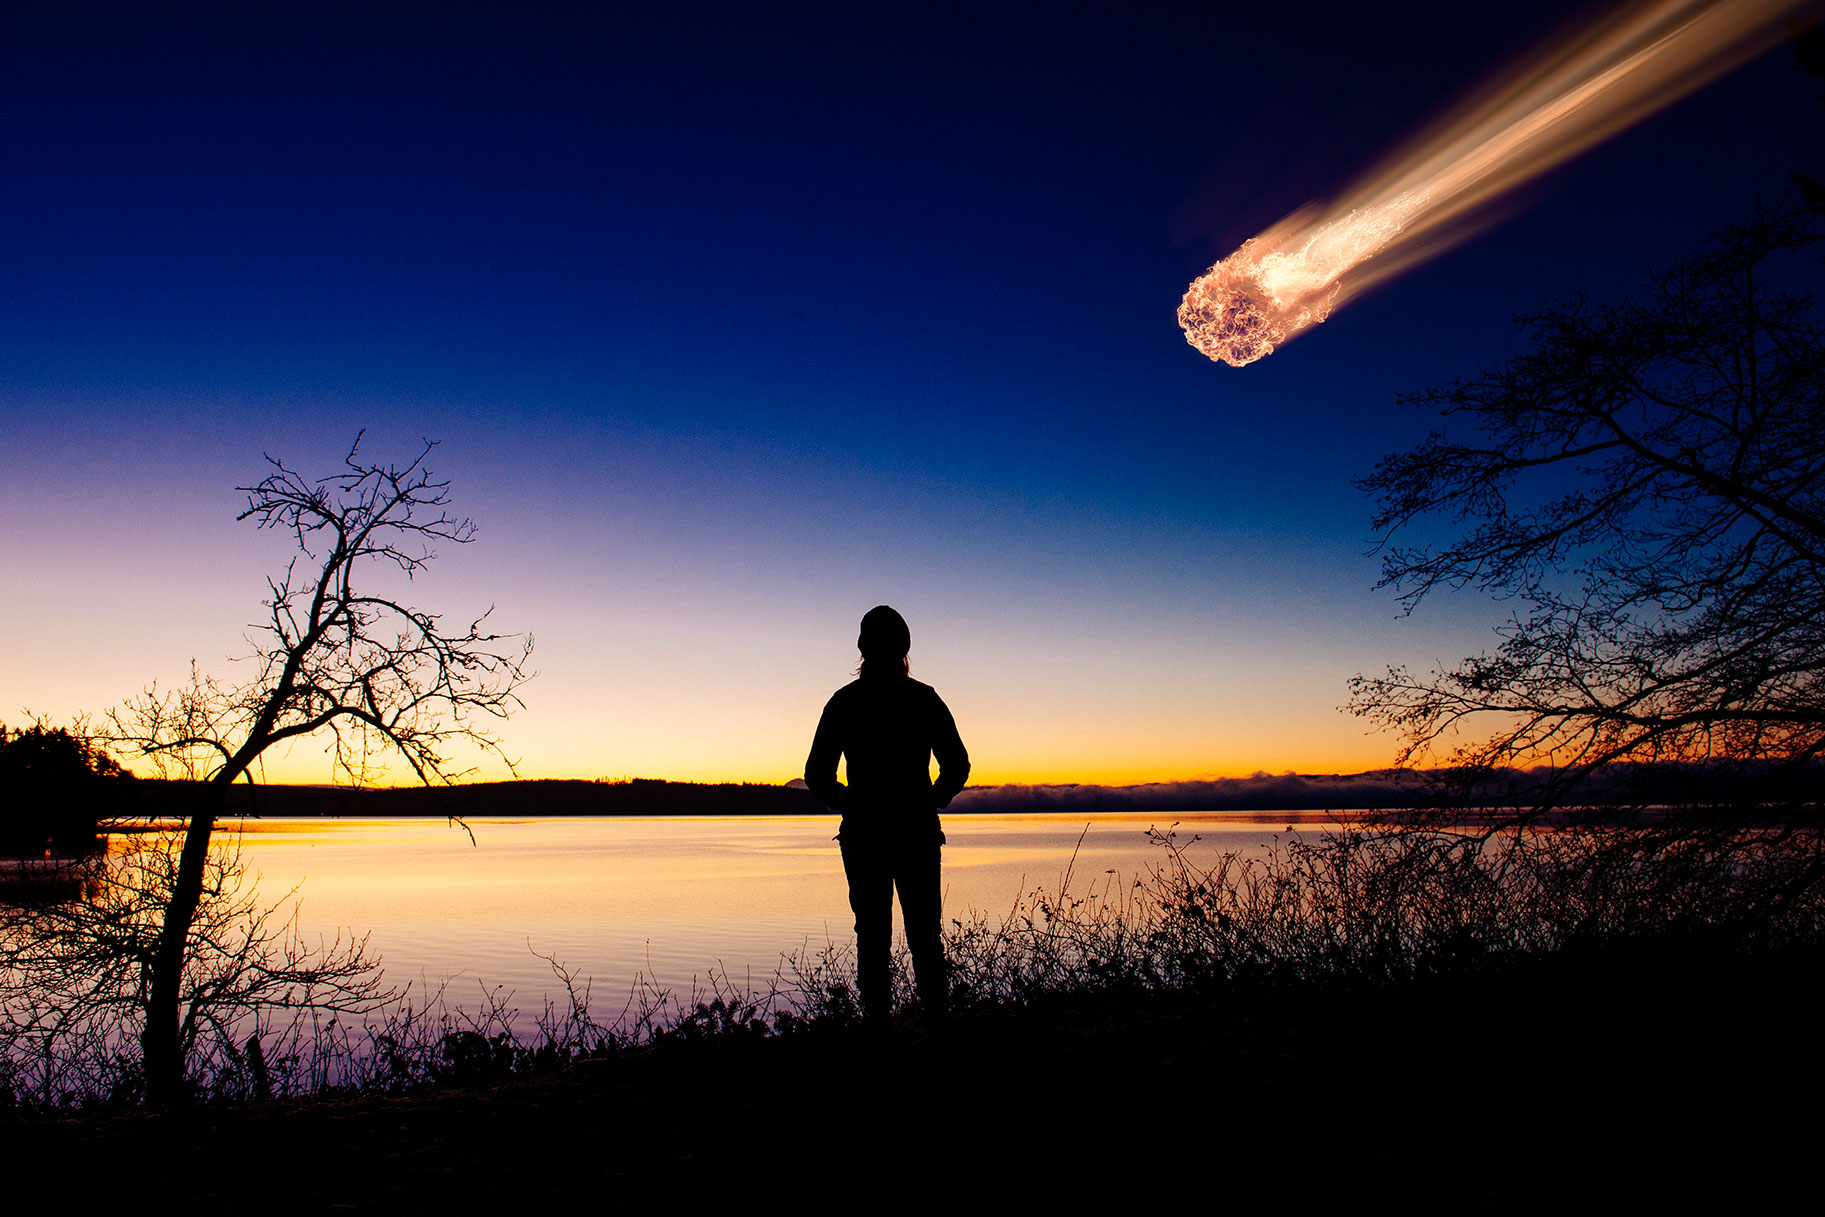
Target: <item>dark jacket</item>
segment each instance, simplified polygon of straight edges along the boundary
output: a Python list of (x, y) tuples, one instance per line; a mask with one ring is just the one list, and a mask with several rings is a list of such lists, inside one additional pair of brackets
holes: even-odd
[[(856, 680), (834, 693), (823, 711), (805, 767), (806, 785), (831, 809), (845, 813), (845, 828), (851, 819), (888, 821), (911, 814), (945, 808), (966, 783), (970, 768), (969, 759), (950, 712), (933, 688), (897, 673)], [(847, 759), (847, 785), (835, 777), (839, 755)], [(929, 777), (929, 761), (935, 755), (941, 769), (935, 782)]]

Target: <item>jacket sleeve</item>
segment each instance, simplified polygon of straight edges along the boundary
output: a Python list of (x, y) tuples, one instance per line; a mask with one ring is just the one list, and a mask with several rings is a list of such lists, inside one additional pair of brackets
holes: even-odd
[(837, 763), (843, 751), (836, 700), (832, 698), (823, 710), (805, 766), (804, 779), (809, 789), (831, 810), (843, 812), (848, 810), (847, 787), (836, 777)]
[(939, 763), (939, 774), (933, 785), (933, 796), (937, 809), (945, 809), (966, 784), (971, 768), (967, 751), (961, 739), (953, 717), (941, 698), (933, 692), (934, 713), (932, 753)]

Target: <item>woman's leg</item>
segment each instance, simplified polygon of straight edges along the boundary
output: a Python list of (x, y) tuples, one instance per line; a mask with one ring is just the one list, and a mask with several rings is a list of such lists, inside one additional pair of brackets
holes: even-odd
[(941, 933), (941, 849), (937, 841), (922, 838), (905, 844), (895, 853), (894, 881), (898, 888), (906, 937), (913, 959), (921, 1006), (931, 1016), (943, 1015), (948, 1000), (948, 980)]
[(865, 1016), (870, 1023), (883, 1023), (891, 1016), (891, 927), (894, 878), (887, 852), (876, 843), (865, 843), (852, 833), (844, 833), (839, 840), (857, 936), (857, 980)]

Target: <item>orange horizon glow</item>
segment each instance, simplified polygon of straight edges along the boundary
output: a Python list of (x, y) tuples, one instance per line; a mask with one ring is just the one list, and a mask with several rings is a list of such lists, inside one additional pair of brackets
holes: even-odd
[[(971, 785), (1136, 785), (1149, 783), (1220, 780), (1272, 773), (1341, 774), (1385, 769), (1397, 754), (1400, 741), (1337, 709), (1344, 677), (1333, 673), (1333, 663), (1303, 673), (1287, 672), (1273, 661), (1208, 671), (1177, 688), (1139, 676), (1106, 693), (1092, 682), (1099, 674), (1070, 671), (1056, 685), (1008, 679), (989, 659), (959, 646), (957, 656), (927, 675), (946, 694), (972, 756)], [(841, 673), (833, 681), (818, 674), (786, 673), (766, 687), (731, 700), (726, 689), (683, 672), (642, 695), (597, 696), (595, 686), (581, 681), (568, 689), (555, 680), (498, 729), (520, 780), (618, 780), (633, 777), (695, 783), (783, 783), (800, 776), (820, 707)], [(349, 785), (348, 775), (336, 773), (325, 738), (305, 737), (271, 749), (257, 764), (252, 776), (260, 783), (304, 786)], [(499, 757), (457, 743), (447, 758), (463, 782), (511, 781), (516, 776)], [(408, 767), (374, 751), (375, 770), (365, 783), (374, 787), (411, 786), (418, 783)], [(1333, 661), (1335, 673), (1362, 667), (1377, 656), (1340, 655)], [(128, 755), (116, 758), (142, 776), (154, 776), (147, 759)], [(623, 679), (626, 689), (648, 688), (649, 680), (639, 673)]]
[(1494, 202), (1762, 52), (1781, 38), (1780, 18), (1799, 7), (1802, 0), (1642, 0), (1577, 31), (1511, 70), (1441, 123), (1383, 161), (1329, 205), (1303, 207), (1249, 240), (1189, 285), (1177, 313), (1188, 343), (1213, 360), (1239, 367), (1254, 362), (1324, 319), (1348, 299), (1433, 257), (1469, 237)]
[[(1334, 776), (1383, 771), (1391, 765), (1395, 749), (1385, 740), (1355, 753), (1298, 759), (1289, 755), (1263, 758), (1261, 762), (1202, 765), (1195, 762), (1154, 767), (1119, 763), (1052, 768), (1018, 766), (990, 767), (977, 764), (967, 788), (998, 786), (1130, 786), (1230, 780), (1272, 775)], [(626, 771), (520, 764), (517, 775), (500, 766), (485, 766), (458, 784), (510, 781), (585, 781), (609, 783), (640, 779), (711, 785), (728, 784), (782, 785), (802, 775), (783, 765), (774, 771), (745, 770), (720, 766), (637, 766)], [(261, 784), (318, 786), (342, 785), (320, 760), (293, 758), (270, 762), (256, 778)], [(368, 788), (397, 788), (418, 786), (417, 780), (382, 780), (370, 783)], [(153, 776), (142, 763), (140, 777)]]

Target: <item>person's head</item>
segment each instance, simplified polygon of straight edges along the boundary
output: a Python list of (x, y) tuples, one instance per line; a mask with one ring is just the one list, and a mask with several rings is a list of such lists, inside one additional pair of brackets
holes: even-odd
[(910, 649), (910, 631), (903, 617), (890, 606), (880, 605), (868, 611), (862, 619), (857, 644), (863, 658), (857, 674), (864, 677), (872, 675), (907, 675), (911, 671), (907, 656)]

